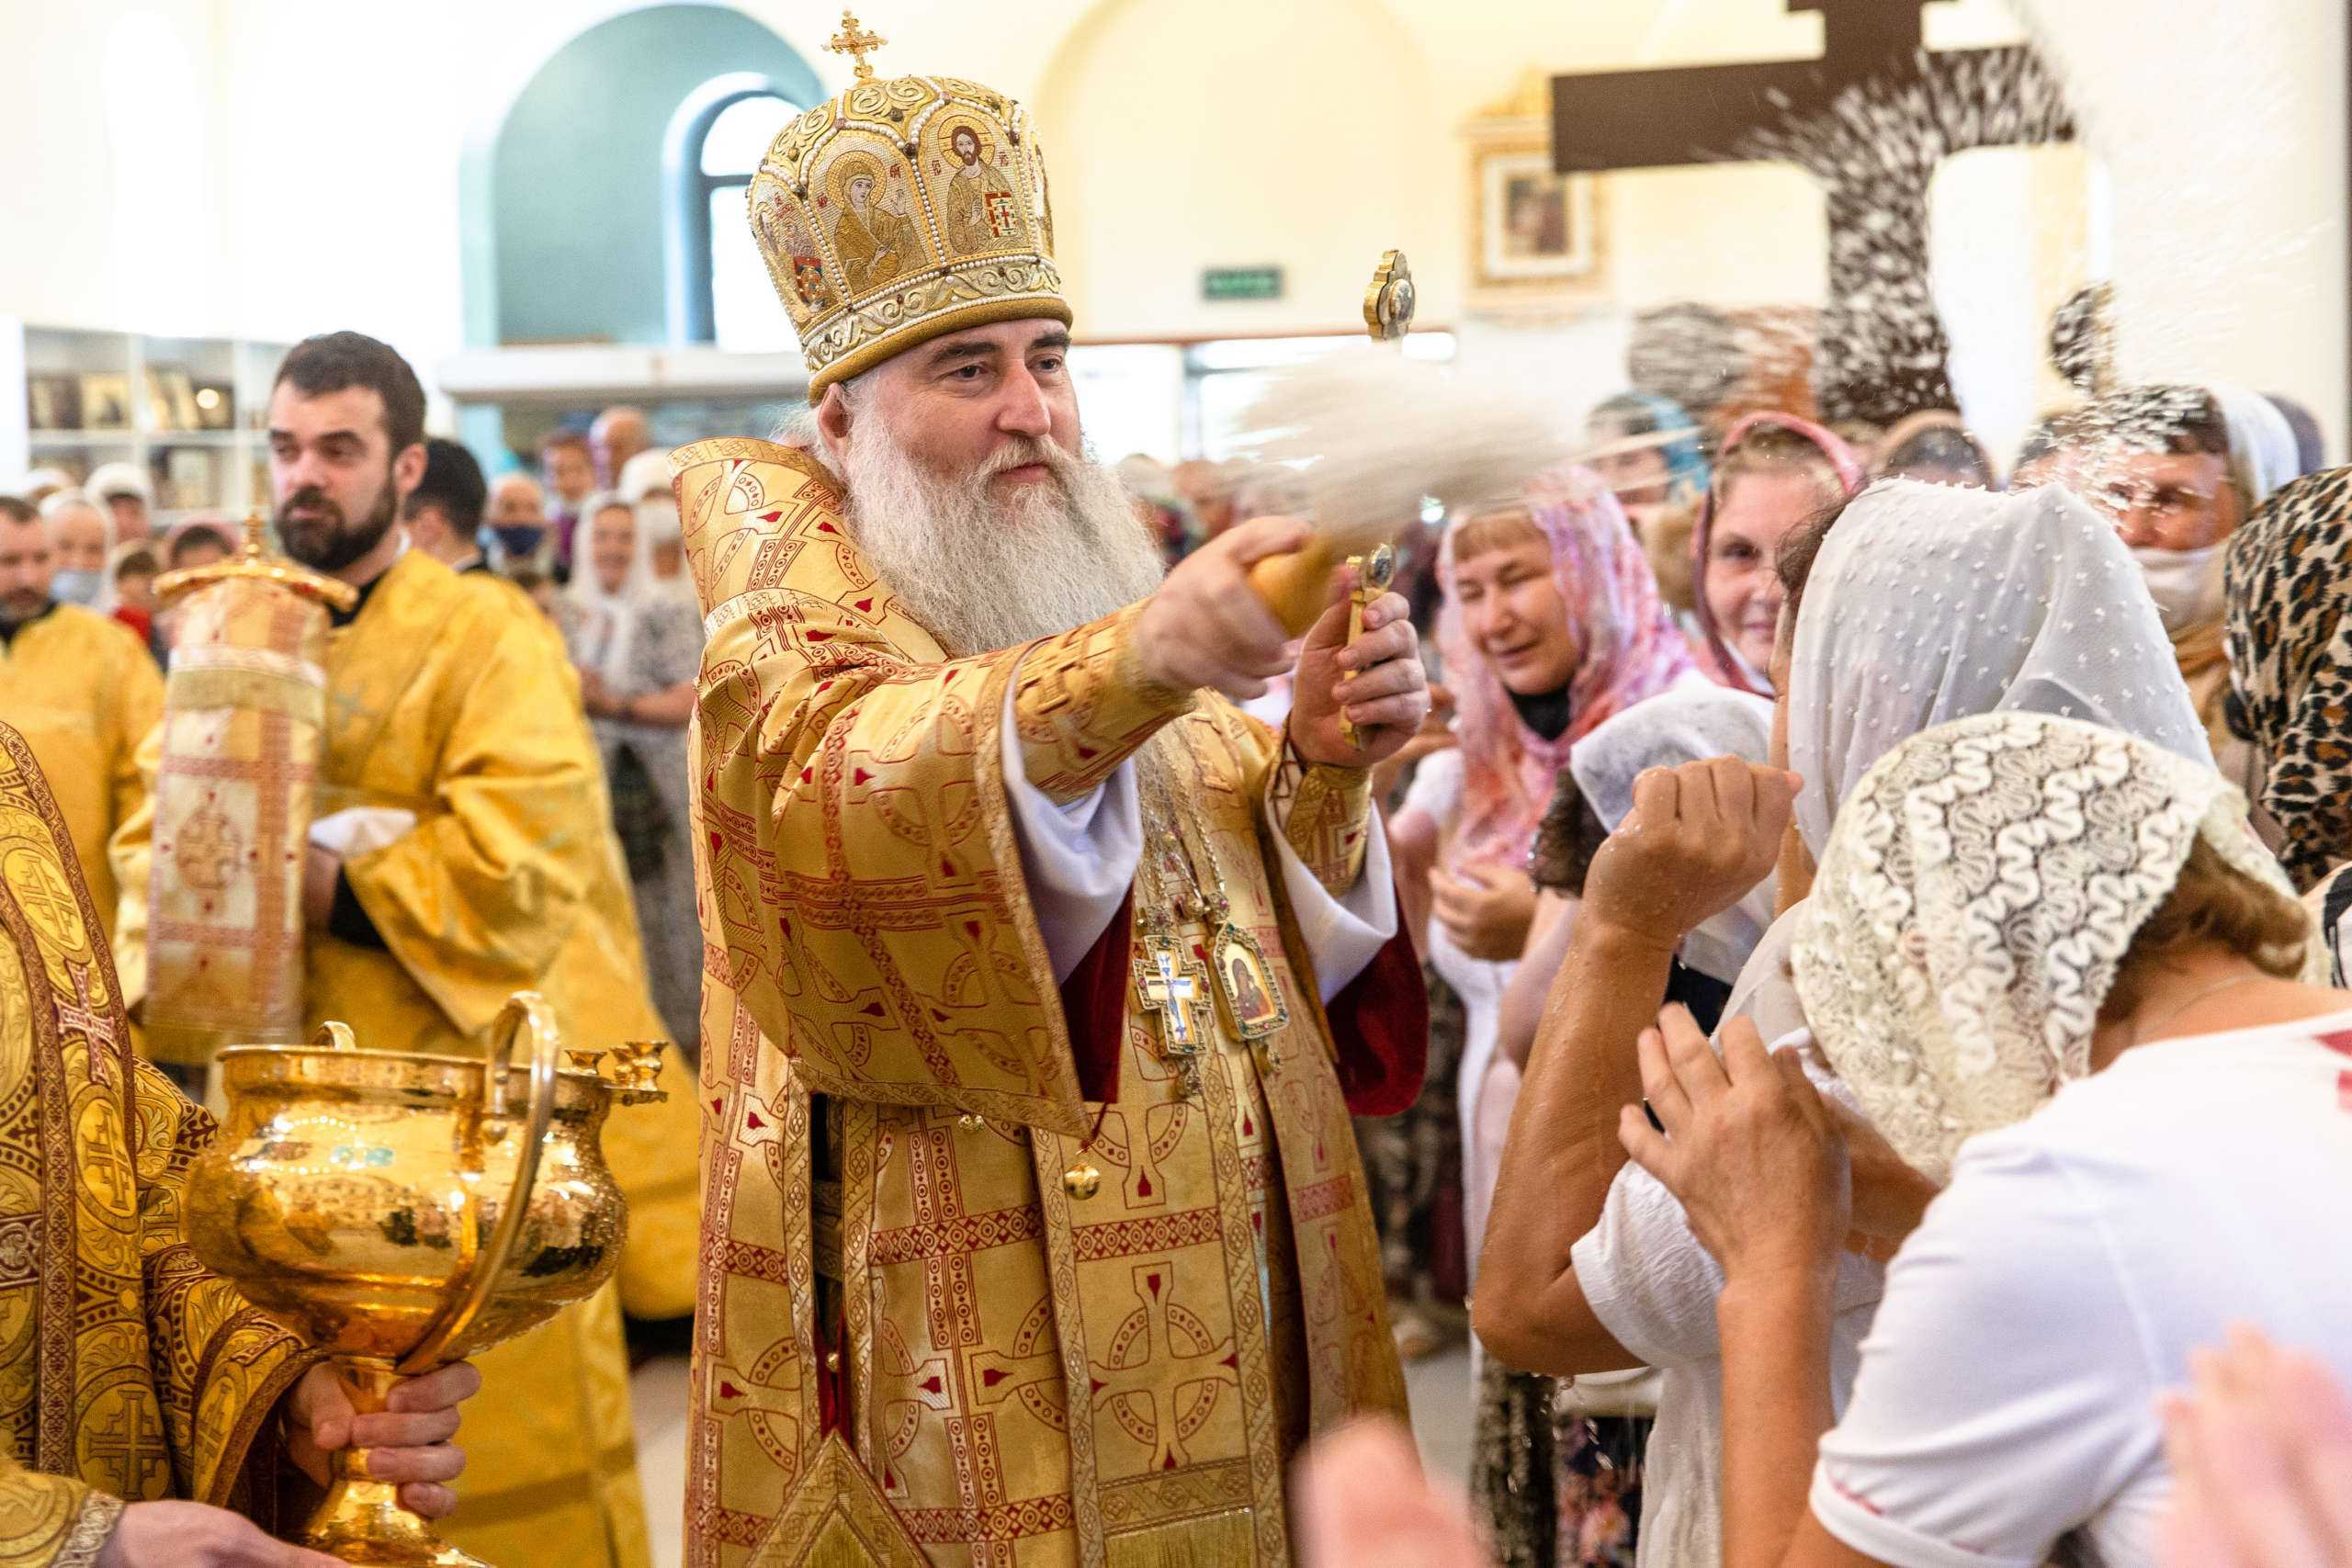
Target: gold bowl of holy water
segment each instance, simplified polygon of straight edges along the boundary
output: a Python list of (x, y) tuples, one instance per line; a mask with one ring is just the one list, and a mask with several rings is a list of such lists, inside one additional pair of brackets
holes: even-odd
[[(477, 1354), (528, 1330), (592, 1294), (617, 1268), (627, 1232), (626, 1203), (601, 1151), (600, 1131), (612, 1105), (658, 1098), (659, 1045), (625, 1045), (611, 1053), (562, 1050), (546, 1002), (520, 992), (506, 1006), (486, 1058), (361, 1051), (348, 1028), (330, 1022), (311, 1046), (234, 1046), (218, 1056), (227, 1120), (192, 1173), (186, 1232), (198, 1257), (255, 1303), (299, 1325), (334, 1359), (361, 1411), (377, 1410), (396, 1382)], [(478, 1561), (442, 1543), (421, 1519), (398, 1506), (396, 1486), (367, 1480), (349, 1453), (338, 1454), (334, 1483), (300, 1537), (304, 1544), (358, 1564), (462, 1568)]]

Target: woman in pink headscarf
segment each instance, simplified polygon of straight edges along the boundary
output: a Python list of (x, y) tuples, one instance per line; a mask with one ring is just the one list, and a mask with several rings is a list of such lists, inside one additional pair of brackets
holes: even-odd
[[(1535, 831), (1574, 742), (1605, 719), (1682, 681), (1701, 682), (1690, 647), (1664, 605), (1646, 558), (1619, 504), (1590, 471), (1576, 467), (1544, 475), (1517, 501), (1475, 511), (1447, 529), (1437, 567), (1444, 596), (1435, 638), (1456, 704), (1455, 749), (1424, 758), (1391, 830), (1407, 912), (1430, 964), (1461, 998), (1465, 1026), (1458, 1089), (1463, 1146), (1464, 1219), (1473, 1277), (1518, 1077), (1516, 1065), (1495, 1051), (1500, 998), (1528, 937), (1535, 899), (1526, 863)], [(1557, 1529), (1570, 1537), (1584, 1526), (1563, 1517)], [(1481, 1441), (1500, 1436), (1482, 1416)], [(1524, 1444), (1505, 1438), (1498, 1448), (1523, 1453)]]
[(1775, 563), (1781, 543), (1799, 524), (1858, 492), (1867, 481), (1864, 464), (1849, 445), (1827, 429), (1793, 415), (1767, 412), (1744, 416), (1727, 432), (1694, 528), (1695, 611), (1701, 632), (1701, 665), (1717, 682), (1760, 695), (1772, 694), (1768, 676), (1781, 596)]

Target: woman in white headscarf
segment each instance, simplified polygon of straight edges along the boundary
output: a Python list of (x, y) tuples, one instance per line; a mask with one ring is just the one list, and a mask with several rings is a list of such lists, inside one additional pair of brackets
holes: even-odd
[(2247, 1320), (2352, 1373), (2352, 1240), (2328, 1200), (2352, 1189), (2352, 1136), (2342, 1107), (2352, 998), (2325, 987), (2316, 927), (2249, 828), (2243, 796), (2211, 769), (2133, 736), (2041, 714), (2014, 710), (1958, 720), (1906, 740), (1847, 793), (1794, 950), (1797, 984), (1820, 1049), (1905, 1161), (1949, 1183), (1894, 1258), (1843, 1416), (1835, 1414), (1830, 1292), (1852, 1200), (1841, 1133), (1791, 1051), (1776, 1062), (1747, 1022), (1726, 1027), (1723, 1059), (1678, 1015), (1641, 1039), (1643, 1079), (1663, 1135), (1630, 1106), (1620, 1120), (1625, 1147), (1678, 1198), (1724, 1280), (1717, 1315), (1724, 1354), (1724, 1526), (1743, 1565), (2152, 1563), (2171, 1485), (2157, 1395), (2189, 1381), (2192, 1353)]
[(2206, 388), (2226, 427), (2230, 449), (2229, 465), (2232, 481), (2238, 493), (2242, 518), (2249, 518), (2273, 493), (2303, 473), (2300, 449), (2292, 426), (2272, 400), (2240, 385), (2215, 382)]
[[(1649, 771), (1724, 756), (1762, 764), (1770, 758), (1773, 705), (1769, 699), (1723, 687), (1690, 684), (1654, 696), (1608, 719), (1572, 747), (1569, 764), (1538, 828), (1530, 863), (1539, 898), (1524, 956), (1505, 988), (1498, 1027), (1498, 1048), (1524, 1069), (1551, 985), (1568, 946), (1586, 870), (1601, 842), (1633, 813), (1635, 780)], [(1709, 1028), (1723, 1010), (1732, 986), (1776, 913), (1775, 878), (1769, 874), (1729, 908), (1703, 921), (1683, 938), (1668, 981), (1667, 998), (1685, 1003)]]
[[(1586, 874), (1598, 846), (1633, 811), (1636, 778), (1650, 771), (1723, 756), (1764, 762), (1770, 749), (1772, 704), (1765, 698), (1706, 682), (1687, 682), (1620, 711), (1575, 742), (1536, 835), (1529, 866), (1539, 896), (1525, 955), (1509, 977), (1500, 1006), (1497, 1049), (1523, 1072), (1550, 985), (1571, 939)], [(1655, 1416), (1659, 1379), (1646, 1369), (1566, 1380), (1527, 1376), (1532, 1410), (1519, 1420), (1518, 1445), (1552, 1455), (1553, 1484), (1542, 1500), (1577, 1526), (1576, 1547), (1560, 1542), (1559, 1563), (1632, 1562), (1639, 1549), (1637, 1527), (1645, 1493), (1644, 1456)], [(1665, 995), (1712, 1028), (1750, 950), (1773, 919), (1773, 878), (1768, 874), (1745, 897), (1685, 935), (1669, 970)], [(1491, 1520), (1505, 1563), (1514, 1561), (1512, 1531)]]
[(629, 866), (654, 1000), (674, 1038), (692, 1057), (698, 1049), (702, 952), (692, 863), (685, 731), (695, 707), (703, 637), (701, 618), (684, 569), (677, 508), (672, 497), (656, 494), (632, 504), (609, 492), (582, 507), (585, 559), (569, 589), (574, 611), (566, 638), (580, 674), (582, 701), (600, 739), (618, 834)]
[[(1722, 1279), (1659, 1183), (1623, 1160), (1615, 1135), (1616, 1107), (1642, 1093), (1632, 1044), (1662, 995), (1667, 963), (1683, 933), (1748, 891), (1791, 814), (1798, 832), (1779, 873), (1782, 906), (1803, 899), (1833, 817), (1873, 761), (1925, 728), (1970, 714), (2024, 710), (2108, 723), (2210, 767), (2210, 751), (2143, 582), (2112, 526), (2060, 487), (2007, 494), (1888, 479), (1783, 552), (1784, 622), (1773, 672), (1786, 764), (1801, 780), (1791, 813), (1786, 775), (1720, 761), (1644, 776), (1633, 817), (1600, 852), (1512, 1125), (1496, 1213), (1508, 1232), (1489, 1238), (1505, 1287), (1481, 1291), (1476, 1326), (1495, 1353), (1549, 1372), (1591, 1372), (1645, 1363), (1663, 1371), (1642, 1529), (1644, 1563), (1710, 1565), (1720, 1557), (1720, 1373), (1713, 1304)], [(1856, 1228), (1882, 1245), (1914, 1224), (1933, 1187), (1856, 1124), (1853, 1155), (1863, 1201)], [(1786, 965), (1794, 910), (1768, 931), (1746, 966), (1726, 1009), (1777, 1040), (1805, 1021)], [(1834, 1388), (1841, 1398), (1880, 1288), (1876, 1266), (1849, 1253), (1837, 1278)], [(1544, 1204), (1509, 1202), (1512, 1185), (1546, 1194)]]

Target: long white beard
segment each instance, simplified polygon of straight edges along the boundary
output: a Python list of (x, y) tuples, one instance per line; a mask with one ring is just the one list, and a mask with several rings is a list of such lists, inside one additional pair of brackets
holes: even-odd
[[(882, 420), (870, 416), (853, 424), (845, 462), (850, 528), (887, 586), (952, 657), (965, 657), (1060, 633), (1110, 614), (1153, 592), (1165, 572), (1161, 556), (1114, 473), (1090, 459), (1072, 457), (1050, 440), (1016, 436), (972, 475), (948, 479), (926, 472)], [(989, 491), (990, 475), (1034, 461), (1049, 467), (1052, 478), (1000, 502)]]

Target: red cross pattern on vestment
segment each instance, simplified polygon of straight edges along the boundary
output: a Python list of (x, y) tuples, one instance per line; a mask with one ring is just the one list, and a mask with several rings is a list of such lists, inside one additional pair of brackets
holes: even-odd
[[(1090, 1393), (1096, 1410), (1109, 1409), (1124, 1428), (1152, 1448), (1150, 1470), (1175, 1470), (1191, 1462), (1183, 1444), (1187, 1418), (1205, 1415), (1204, 1404), (1188, 1404), (1187, 1395), (1198, 1390), (1201, 1401), (1215, 1399), (1220, 1384), (1239, 1389), (1238, 1352), (1231, 1336), (1219, 1342), (1207, 1341), (1195, 1316), (1174, 1303), (1175, 1265), (1171, 1258), (1136, 1263), (1132, 1273), (1140, 1304), (1111, 1338), (1109, 1360), (1090, 1360)], [(1180, 1325), (1193, 1349), (1180, 1349), (1175, 1342)]]
[(721, 1417), (742, 1416), (755, 1440), (781, 1469), (787, 1485), (797, 1477), (804, 1441), (801, 1422), (809, 1369), (788, 1337), (775, 1341), (746, 1369), (722, 1363), (715, 1371), (710, 1387), (711, 1409)]
[(102, 1088), (112, 1088), (115, 1081), (112, 1058), (116, 1039), (111, 1011), (95, 1003), (90, 987), (91, 965), (69, 962), (66, 966), (75, 990), (72, 1000), (60, 997), (55, 1002), (55, 1016), (61, 1033), (80, 1030), (89, 1040), (88, 1068), (93, 1080)]

